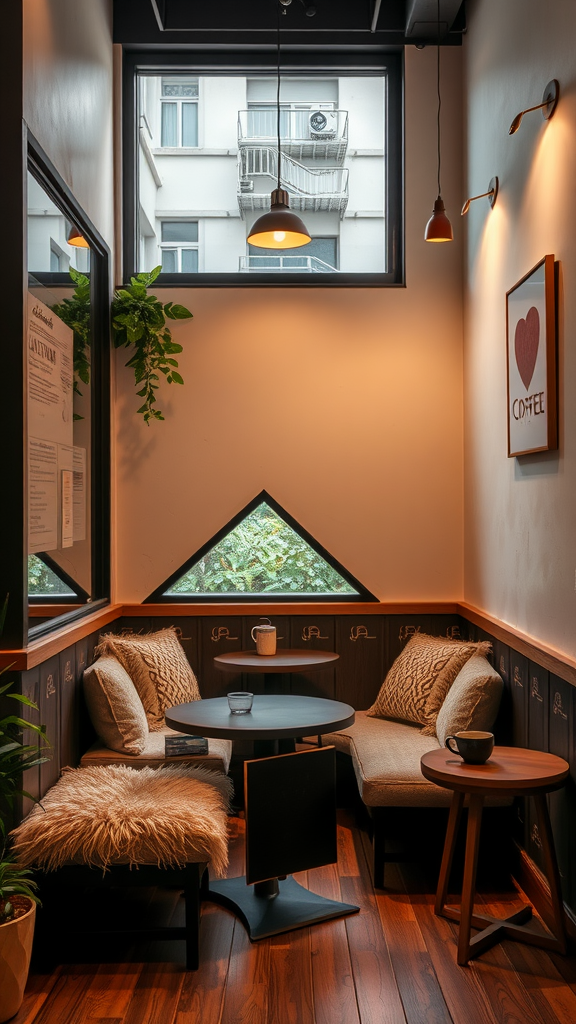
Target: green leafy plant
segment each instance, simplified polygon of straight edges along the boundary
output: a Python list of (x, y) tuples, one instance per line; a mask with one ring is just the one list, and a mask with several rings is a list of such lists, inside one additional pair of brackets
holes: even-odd
[(173, 357), (182, 351), (182, 346), (172, 341), (171, 332), (165, 320), (179, 320), (191, 318), (192, 314), (186, 307), (170, 302), (163, 304), (156, 296), (148, 294), (148, 289), (162, 270), (159, 266), (149, 273), (141, 273), (131, 278), (130, 285), (116, 291), (112, 304), (112, 323), (114, 344), (117, 348), (134, 346), (135, 352), (125, 365), (134, 370), (136, 384), (143, 387), (136, 394), (145, 400), (137, 411), (148, 425), (152, 419), (164, 420), (161, 410), (155, 407), (157, 390), (163, 377), (167, 383), (184, 384), (183, 379), (178, 372), (178, 361)]
[[(71, 297), (67, 298), (51, 307), (52, 311), (68, 326), (73, 330), (73, 350), (74, 392), (81, 396), (79, 381), (88, 386), (90, 379), (90, 320), (91, 314), (90, 291), (90, 281), (88, 277), (70, 266), (69, 273), (76, 287)], [(82, 419), (78, 414), (74, 414), (74, 419)]]
[[(30, 871), (19, 866), (8, 849), (6, 832), (7, 818), (13, 807), (14, 800), (18, 795), (36, 799), (21, 788), (22, 772), (45, 762), (48, 758), (42, 755), (42, 749), (48, 745), (44, 727), (27, 721), (17, 714), (4, 713), (0, 720), (0, 925), (14, 918), (15, 910), (13, 897), (19, 895), (27, 897), (34, 902), (40, 902), (36, 894), (36, 883), (32, 880)], [(0, 701), (12, 700), (32, 710), (38, 710), (37, 706), (25, 696), (11, 691), (14, 683), (10, 682), (0, 686)], [(40, 743), (23, 743), (23, 730), (29, 730), (39, 738)]]
[(169, 594), (204, 593), (354, 593), (354, 589), (282, 519), (264, 501), (193, 566), (187, 573), (170, 588)]

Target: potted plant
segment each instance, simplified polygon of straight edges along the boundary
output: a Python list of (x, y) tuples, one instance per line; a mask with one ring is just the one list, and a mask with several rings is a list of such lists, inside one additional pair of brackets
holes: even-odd
[[(0, 719), (0, 1024), (14, 1015), (21, 1005), (30, 965), (36, 906), (39, 901), (35, 891), (36, 887), (29, 870), (19, 867), (9, 850), (7, 835), (8, 817), (11, 813), (15, 797), (21, 795), (30, 796), (21, 787), (22, 772), (46, 761), (40, 750), (46, 743), (45, 728), (26, 721), (17, 714), (3, 713)], [(0, 686), (0, 702), (7, 707), (6, 701), (12, 700), (33, 710), (38, 710), (35, 704), (23, 695), (11, 691), (12, 682)], [(40, 738), (40, 743), (24, 743), (22, 730), (30, 730)]]

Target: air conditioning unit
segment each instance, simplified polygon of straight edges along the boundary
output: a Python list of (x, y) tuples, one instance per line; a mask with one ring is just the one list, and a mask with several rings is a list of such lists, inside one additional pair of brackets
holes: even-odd
[(252, 179), (246, 178), (240, 178), (239, 184), (241, 193), (248, 193), (253, 192), (254, 188), (254, 183)]
[(337, 112), (329, 110), (318, 110), (310, 113), (309, 118), (309, 128), (310, 138), (315, 139), (334, 139), (337, 134)]

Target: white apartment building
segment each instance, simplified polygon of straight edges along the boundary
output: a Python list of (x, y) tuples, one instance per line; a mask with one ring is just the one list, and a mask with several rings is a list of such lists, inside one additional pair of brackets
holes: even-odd
[(271, 190), (276, 187), (278, 169), (276, 83), (275, 77), (170, 74), (139, 77), (138, 217), (138, 271), (149, 270), (159, 264), (169, 273), (229, 273), (267, 271), (326, 273), (345, 272), (372, 273), (385, 272), (386, 80), (384, 76), (284, 77), (281, 82), (281, 186), (289, 192), (291, 209), (302, 216), (313, 239), (307, 246), (279, 253), (249, 246), (246, 240), (254, 220), (269, 208)]

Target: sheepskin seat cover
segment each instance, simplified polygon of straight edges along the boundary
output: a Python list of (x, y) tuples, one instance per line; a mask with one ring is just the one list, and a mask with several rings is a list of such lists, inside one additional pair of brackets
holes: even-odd
[(122, 765), (68, 769), (12, 834), (16, 858), (24, 865), (54, 870), (70, 862), (105, 868), (116, 863), (153, 864), (164, 867), (179, 867), (192, 862), (210, 863), (216, 875), (225, 873), (228, 859), (227, 813), (231, 792), (231, 781), (221, 774), (201, 768), (171, 766), (155, 769), (147, 767), (138, 770)]

